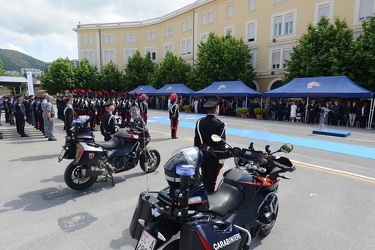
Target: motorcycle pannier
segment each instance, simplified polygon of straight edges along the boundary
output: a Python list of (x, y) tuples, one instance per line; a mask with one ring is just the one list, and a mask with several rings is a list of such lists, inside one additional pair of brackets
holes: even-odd
[(146, 192), (142, 192), (139, 197), (137, 206), (134, 212), (129, 229), (131, 237), (135, 239), (139, 240), (143, 230), (143, 226), (138, 222), (139, 219), (143, 219), (147, 222), (152, 222), (153, 218), (151, 210), (150, 201), (150, 199), (155, 199), (156, 202), (156, 199), (152, 196), (148, 196), (147, 197)]
[(190, 250), (219, 249), (221, 250), (238, 249), (241, 242), (241, 237), (239, 232), (236, 227), (232, 224), (228, 222), (216, 221), (199, 221), (195, 222), (186, 223), (182, 225), (181, 234), (184, 236), (180, 238), (180, 250)]

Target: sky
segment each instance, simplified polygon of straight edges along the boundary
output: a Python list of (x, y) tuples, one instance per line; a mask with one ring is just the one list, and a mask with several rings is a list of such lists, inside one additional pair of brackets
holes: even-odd
[(186, 6), (197, 0), (0, 0), (0, 48), (15, 50), (26, 54), (44, 62), (51, 62), (59, 58), (78, 59), (77, 33), (72, 28), (76, 28), (78, 23), (85, 24), (136, 21), (146, 20), (159, 17)]

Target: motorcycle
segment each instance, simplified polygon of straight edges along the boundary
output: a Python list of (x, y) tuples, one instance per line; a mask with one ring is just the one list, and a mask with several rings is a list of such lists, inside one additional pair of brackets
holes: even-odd
[[(80, 116), (78, 119), (73, 121), (74, 126), (68, 137), (67, 135), (65, 144), (58, 158), (59, 163), (64, 159), (74, 159), (66, 168), (64, 174), (64, 179), (67, 186), (75, 190), (83, 190), (92, 186), (97, 180), (99, 176), (103, 176), (102, 180), (111, 180), (113, 186), (115, 185), (113, 177), (113, 173), (120, 173), (135, 168), (139, 163), (142, 170), (147, 173), (153, 172), (158, 168), (161, 159), (160, 154), (156, 149), (151, 149), (147, 146), (152, 139), (147, 128), (134, 122), (121, 126), (122, 122), (118, 122), (121, 128), (128, 127), (126, 131), (120, 130), (115, 133), (109, 141), (103, 142), (95, 141), (92, 133), (87, 125), (89, 118), (88, 116)], [(139, 119), (135, 116), (134, 120)]]
[[(251, 142), (249, 148), (232, 147), (225, 142), (228, 147), (224, 150), (217, 150), (206, 146), (182, 148), (174, 152), (164, 167), (166, 178), (169, 185), (165, 188), (158, 192), (145, 191), (140, 194), (137, 205), (129, 229), (131, 237), (139, 241), (135, 249), (146, 249), (150, 250), (159, 249), (249, 249), (251, 240), (258, 234), (265, 235), (269, 234), (276, 221), (279, 206), (278, 185), (280, 178), (288, 179), (290, 178), (281, 174), (285, 172), (291, 172), (296, 169), (287, 157), (277, 157), (273, 155), (279, 152), (290, 153), (293, 148), (293, 144), (285, 144), (277, 151), (271, 153), (271, 146), (267, 145), (264, 152), (253, 148), (255, 143)], [(202, 150), (211, 152), (223, 159), (234, 157), (235, 167), (225, 172), (216, 192), (209, 196), (200, 180), (199, 169), (203, 156)], [(217, 142), (223, 139), (213, 134), (212, 139)]]

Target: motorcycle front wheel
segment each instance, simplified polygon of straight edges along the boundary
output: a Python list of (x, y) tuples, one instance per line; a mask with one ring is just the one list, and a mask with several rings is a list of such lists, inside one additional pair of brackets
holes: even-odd
[(148, 153), (144, 151), (141, 153), (140, 158), (140, 166), (143, 171), (147, 173), (150, 173), (155, 171), (158, 167), (160, 163), (161, 159), (160, 154), (157, 150), (153, 149), (154, 150), (149, 150), (149, 152)]
[(96, 181), (98, 177), (99, 176), (91, 176), (87, 177), (83, 175), (82, 171), (81, 166), (74, 166), (72, 161), (67, 167), (65, 170), (64, 177), (65, 182), (69, 188), (76, 190), (84, 190), (92, 186)]
[(267, 225), (262, 225), (260, 226), (259, 235), (263, 236), (263, 237), (268, 235), (271, 231), (276, 221), (276, 220), (278, 213), (278, 204), (276, 207), (276, 201), (274, 200), (266, 207), (264, 212), (269, 212), (273, 213), (273, 218), (271, 222), (266, 226)]

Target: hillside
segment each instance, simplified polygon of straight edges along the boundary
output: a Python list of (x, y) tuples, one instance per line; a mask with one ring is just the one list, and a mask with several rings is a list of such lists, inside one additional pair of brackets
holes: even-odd
[(36, 59), (20, 52), (12, 50), (4, 49), (0, 49), (0, 58), (2, 61), (3, 65), (3, 69), (7, 71), (18, 71), (18, 72), (23, 68), (34, 68), (44, 70), (48, 68), (48, 64), (42, 61)]

